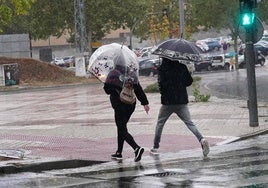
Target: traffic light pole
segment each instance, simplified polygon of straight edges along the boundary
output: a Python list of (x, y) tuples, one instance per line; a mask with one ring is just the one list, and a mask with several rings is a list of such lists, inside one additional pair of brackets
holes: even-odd
[(255, 127), (259, 126), (258, 117), (258, 110), (257, 99), (256, 84), (255, 65), (255, 54), (253, 40), (254, 35), (253, 28), (254, 27), (250, 27), (246, 29), (246, 45), (245, 56), (245, 60), (247, 67), (247, 73), (248, 93), (248, 103), (249, 115), (249, 119), (250, 127)]

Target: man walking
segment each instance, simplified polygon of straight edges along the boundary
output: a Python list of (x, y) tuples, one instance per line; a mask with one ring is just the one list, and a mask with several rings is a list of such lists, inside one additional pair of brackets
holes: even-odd
[(188, 107), (188, 96), (186, 88), (192, 84), (193, 80), (190, 73), (185, 65), (175, 61), (172, 61), (166, 58), (163, 58), (162, 63), (158, 71), (158, 84), (161, 96), (161, 103), (162, 105), (160, 109), (156, 126), (155, 131), (154, 144), (152, 149), (150, 150), (151, 154), (158, 154), (159, 145), (161, 138), (163, 128), (166, 122), (172, 113), (175, 113), (185, 124), (188, 128), (196, 137), (200, 143), (203, 151), (203, 155), (206, 157), (209, 152), (209, 145), (192, 121)]

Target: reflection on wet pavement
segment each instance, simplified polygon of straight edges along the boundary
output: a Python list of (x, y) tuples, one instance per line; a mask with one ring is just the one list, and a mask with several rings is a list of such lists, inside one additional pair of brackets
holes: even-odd
[[(103, 180), (108, 178), (112, 185), (135, 185), (135, 187), (251, 187), (249, 186), (258, 187), (266, 187), (268, 183), (267, 179), (268, 175), (268, 146), (267, 148), (268, 135), (249, 141), (245, 141), (241, 143), (237, 143), (220, 149), (222, 151), (205, 159), (198, 157), (182, 159), (161, 163), (161, 157), (153, 157), (154, 164), (144, 166), (142, 169), (136, 168), (135, 170), (131, 169), (127, 169), (114, 171), (104, 177), (101, 175), (87, 173), (84, 177), (83, 174), (79, 174), (79, 177), (96, 178), (100, 178)], [(98, 187), (107, 184), (104, 182), (93, 183)]]

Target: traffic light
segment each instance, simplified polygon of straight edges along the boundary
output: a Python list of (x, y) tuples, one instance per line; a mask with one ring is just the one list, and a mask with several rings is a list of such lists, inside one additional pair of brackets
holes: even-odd
[(253, 13), (242, 13), (241, 16), (241, 25), (244, 26), (249, 26), (253, 24), (254, 22), (255, 14)]
[(255, 14), (252, 11), (253, 8), (256, 8), (257, 4), (257, 0), (239, 0), (240, 16), (240, 22), (242, 26), (251, 26), (254, 22), (255, 18)]

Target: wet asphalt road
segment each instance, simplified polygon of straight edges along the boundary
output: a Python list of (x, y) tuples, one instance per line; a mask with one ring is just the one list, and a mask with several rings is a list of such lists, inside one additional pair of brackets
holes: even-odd
[[(6, 175), (1, 175), (0, 187), (18, 187), (22, 188), (43, 187), (74, 187), (78, 188), (87, 187), (144, 187), (148, 188), (169, 187), (241, 187), (268, 187), (268, 134), (250, 139), (216, 147), (211, 148), (214, 153), (207, 158), (200, 158), (195, 150), (187, 151), (180, 156), (172, 156), (172, 154), (161, 154), (160, 156), (152, 156), (148, 161), (127, 167), (123, 167), (120, 163), (108, 163), (99, 167), (95, 166), (87, 169), (79, 169), (47, 171), (40, 173), (26, 173)], [(170, 155), (175, 159), (165, 161), (161, 159), (169, 156)]]
[[(248, 89), (247, 76), (246, 69), (239, 69), (239, 71), (235, 71), (231, 72), (227, 71), (217, 71), (204, 73), (200, 74), (200, 73), (195, 75), (203, 78), (201, 80), (207, 91), (209, 93), (220, 98), (228, 98), (247, 99), (248, 93)], [(257, 65), (255, 69), (256, 79), (256, 83), (257, 97), (258, 101), (264, 102), (268, 101), (268, 64), (262, 67)]]

